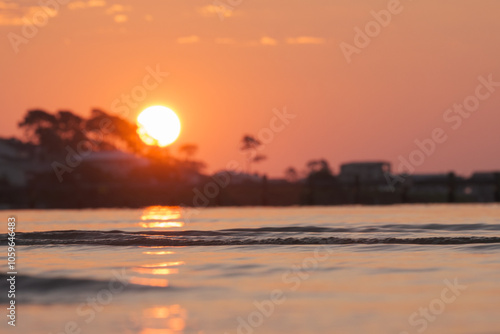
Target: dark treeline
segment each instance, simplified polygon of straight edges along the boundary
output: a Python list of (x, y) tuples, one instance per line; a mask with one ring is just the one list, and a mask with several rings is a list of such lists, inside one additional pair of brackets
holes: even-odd
[[(168, 204), (176, 201), (184, 189), (208, 177), (203, 175), (204, 163), (193, 158), (197, 150), (197, 146), (193, 144), (182, 145), (177, 152), (173, 152), (167, 147), (148, 146), (140, 138), (137, 132), (137, 125), (122, 118), (94, 108), (87, 119), (68, 111), (60, 111), (53, 114), (42, 110), (29, 110), (18, 126), (24, 131), (24, 138), (0, 139), (0, 205), (7, 207), (88, 207), (111, 206), (142, 206), (154, 203)], [(186, 194), (185, 201), (190, 196)]]
[(53, 114), (42, 110), (30, 110), (18, 124), (25, 134), (23, 138), (0, 139), (0, 208), (74, 208), (97, 207), (138, 207), (154, 205), (218, 206), (259, 205), (315, 205), (456, 202), (485, 202), (500, 201), (500, 173), (477, 173), (468, 178), (463, 178), (452, 173), (432, 175), (393, 175), (387, 162), (367, 162), (344, 164), (336, 175), (326, 159), (310, 160), (301, 172), (293, 167), (286, 168), (283, 179), (271, 179), (253, 172), (255, 165), (267, 158), (261, 151), (261, 142), (252, 135), (244, 135), (240, 143), (240, 149), (246, 161), (242, 166), (236, 164), (213, 175), (204, 174), (205, 163), (194, 158), (198, 148), (194, 143), (183, 144), (175, 153), (167, 147), (148, 146), (138, 136), (137, 125), (119, 117), (95, 108), (86, 119), (69, 111), (60, 111)]

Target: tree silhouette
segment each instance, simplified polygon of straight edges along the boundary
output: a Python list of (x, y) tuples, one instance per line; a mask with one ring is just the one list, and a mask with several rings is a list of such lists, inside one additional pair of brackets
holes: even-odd
[(330, 166), (329, 168), (329, 163), (324, 159), (321, 159), (317, 160), (313, 160), (309, 161), (306, 165), (309, 171), (309, 175), (320, 173), (320, 174), (331, 175), (332, 173)]
[(179, 146), (178, 152), (184, 155), (184, 161), (180, 164), (182, 164), (183, 168), (186, 172), (200, 173), (206, 167), (205, 163), (201, 161), (197, 161), (192, 159), (196, 153), (198, 149), (198, 145), (189, 143)]
[(187, 161), (191, 159), (196, 153), (198, 151), (198, 147), (196, 144), (192, 144), (188, 143), (189, 144), (184, 144), (178, 148), (179, 153), (183, 154), (185, 159), (183, 160)]
[(251, 169), (251, 163), (257, 163), (268, 158), (265, 155), (257, 153), (262, 144), (258, 139), (251, 135), (244, 135), (242, 139), (241, 144), (240, 150), (248, 156), (246, 160), (247, 164), (247, 173), (250, 173)]
[(88, 139), (84, 132), (84, 121), (80, 116), (76, 115), (69, 111), (60, 111), (53, 115), (45, 111), (36, 109), (37, 110), (30, 110), (19, 124), (19, 127), (25, 130), (29, 142), (40, 146), (45, 154), (53, 155), (61, 153), (67, 145), (74, 147), (81, 141)]
[(298, 174), (297, 170), (293, 167), (288, 167), (285, 171), (285, 176), (286, 180), (292, 183), (297, 182), (298, 178)]
[(319, 164), (318, 160), (311, 160), (306, 163), (309, 173), (307, 174), (311, 174), (317, 171), (319, 168), (318, 169)]
[(125, 150), (141, 154), (147, 154), (147, 149), (146, 145), (140, 138), (137, 132), (138, 128), (136, 124), (132, 123), (127, 120), (120, 117), (109, 114), (99, 109), (93, 109), (90, 117), (86, 122), (86, 130), (93, 133), (97, 136), (101, 137), (99, 141), (104, 145), (103, 150), (106, 146), (110, 146), (116, 149)]
[(137, 125), (117, 116), (110, 115), (103, 111), (96, 109), (92, 110), (90, 117), (86, 119), (69, 111), (60, 111), (54, 114), (51, 114), (43, 110), (36, 109), (34, 110), (29, 110), (21, 122), (17, 125), (24, 130), (29, 143), (40, 146), (44, 155), (53, 156), (64, 155), (68, 146), (74, 150), (83, 146), (87, 148), (91, 147), (93, 151), (102, 151), (120, 149), (134, 152), (135, 153), (145, 153), (145, 145), (139, 137), (137, 133)]

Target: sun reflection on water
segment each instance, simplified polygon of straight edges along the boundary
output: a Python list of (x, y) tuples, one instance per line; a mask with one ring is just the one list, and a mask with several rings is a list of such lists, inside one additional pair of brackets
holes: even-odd
[(151, 250), (143, 251), (142, 254), (149, 255), (166, 255), (175, 254), (175, 251), (165, 250), (167, 248), (164, 246), (139, 246), (139, 248), (156, 249), (162, 249), (157, 251), (155, 250)]
[(181, 222), (153, 222), (151, 223), (140, 223), (140, 226), (144, 228), (164, 228), (179, 227), (183, 227), (185, 223)]
[(162, 275), (167, 275), (174, 274), (178, 273), (178, 269), (160, 268), (134, 268), (133, 271), (139, 273), (143, 274)]
[(145, 209), (141, 217), (142, 222), (139, 223), (139, 226), (146, 228), (176, 228), (183, 227), (184, 223), (181, 219), (181, 208), (178, 206), (150, 206)]
[[(162, 262), (145, 264), (131, 268), (132, 272), (136, 273), (139, 276), (134, 276), (129, 279), (130, 283), (135, 284), (156, 287), (165, 287), (169, 286), (169, 281), (163, 277), (167, 275), (179, 274), (179, 269), (177, 267), (184, 265), (185, 261), (166, 261)], [(164, 250), (154, 251), (143, 251), (142, 254), (149, 255), (172, 255), (176, 253), (173, 251), (165, 250), (165, 248), (160, 246), (155, 246), (151, 247), (143, 247), (141, 248), (160, 249), (164, 249)]]
[(156, 264), (148, 265), (144, 265), (141, 267), (165, 267), (176, 266), (183, 265), (186, 263), (183, 261), (177, 261), (175, 262), (167, 262)]
[(140, 334), (159, 334), (178, 333), (182, 333), (186, 326), (187, 314), (186, 310), (179, 305), (172, 305), (168, 306), (156, 306), (143, 310), (143, 316), (144, 322), (148, 327), (141, 330)]
[(167, 287), (168, 285), (168, 280), (165, 279), (153, 278), (135, 277), (131, 277), (128, 281), (132, 284), (141, 285), (155, 287)]
[(163, 255), (174, 254), (174, 252), (170, 251), (144, 251), (143, 254), (150, 255)]
[(177, 274), (180, 270), (176, 268), (166, 268), (171, 267), (183, 265), (186, 263), (183, 261), (177, 261), (175, 262), (165, 262), (161, 263), (144, 265), (139, 267), (132, 268), (133, 271), (141, 274), (158, 275), (164, 275)]

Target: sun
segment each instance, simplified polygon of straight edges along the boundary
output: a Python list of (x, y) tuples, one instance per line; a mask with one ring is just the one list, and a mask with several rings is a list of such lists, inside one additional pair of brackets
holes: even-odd
[(143, 110), (137, 117), (137, 123), (138, 127), (137, 132), (145, 144), (152, 145), (156, 145), (162, 147), (166, 146), (174, 142), (179, 136), (181, 129), (181, 124), (179, 119), (175, 112), (168, 108), (163, 106), (152, 106)]

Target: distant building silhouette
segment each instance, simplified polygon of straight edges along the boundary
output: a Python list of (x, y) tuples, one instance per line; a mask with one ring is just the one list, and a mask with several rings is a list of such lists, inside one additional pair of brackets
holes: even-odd
[(15, 187), (25, 187), (34, 173), (44, 172), (50, 170), (50, 166), (43, 164), (37, 156), (37, 148), (32, 146), (21, 143), (13, 139), (0, 139), (0, 179), (4, 180), (7, 185)]
[(498, 177), (499, 173), (491, 172), (477, 172), (473, 173), (469, 180), (471, 181), (471, 185), (468, 189), (471, 195), (475, 197), (480, 202), (484, 202), (499, 201), (495, 197), (499, 182)]
[(338, 181), (345, 183), (353, 183), (358, 182), (362, 184), (371, 183), (386, 182), (386, 175), (391, 173), (391, 165), (389, 162), (379, 161), (373, 162), (355, 162), (342, 164), (340, 168), (340, 173), (338, 176)]
[[(17, 139), (0, 139), (0, 208), (70, 208), (124, 206), (135, 207), (151, 205), (175, 205), (184, 204), (197, 206), (282, 205), (318, 205), (420, 203), (469, 202), (500, 202), (500, 171), (478, 172), (467, 178), (452, 173), (399, 175), (391, 174), (391, 163), (384, 161), (351, 162), (340, 165), (340, 172), (336, 176), (325, 159), (312, 160), (307, 163), (308, 172), (306, 177), (299, 179), (296, 171), (292, 170), (288, 179), (268, 179), (256, 174), (246, 173), (239, 169), (220, 171), (209, 176), (200, 172), (202, 164), (185, 158), (181, 160), (173, 158), (162, 160), (114, 149), (90, 152), (77, 157), (69, 156), (76, 163), (69, 163), (66, 149), (56, 155), (45, 152), (40, 145), (25, 143)], [(56, 161), (62, 165), (69, 164), (71, 168), (61, 168), (63, 180), (57, 177), (57, 173), (51, 165)]]
[(448, 173), (440, 173), (438, 174), (412, 174), (407, 177), (409, 184), (411, 188), (410, 194), (416, 195), (421, 194), (430, 193), (442, 195), (446, 194), (448, 190)]

